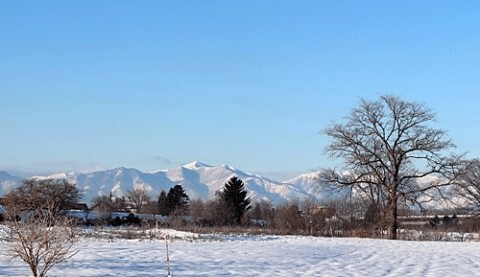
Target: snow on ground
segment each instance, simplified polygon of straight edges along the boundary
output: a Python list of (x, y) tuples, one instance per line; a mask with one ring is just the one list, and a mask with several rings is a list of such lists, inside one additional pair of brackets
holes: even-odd
[[(201, 236), (169, 230), (170, 237), (176, 237), (169, 242), (171, 276), (360, 276), (480, 276), (480, 244), (476, 242), (428, 242), (396, 241), (350, 238), (331, 238), (288, 236)], [(165, 240), (146, 240), (104, 239), (84, 238), (76, 246), (78, 253), (68, 261), (53, 268), (48, 276), (167, 276)], [(0, 240), (0, 276), (26, 276), (30, 274), (25, 264), (17, 260), (11, 261), (6, 252), (9, 242)]]

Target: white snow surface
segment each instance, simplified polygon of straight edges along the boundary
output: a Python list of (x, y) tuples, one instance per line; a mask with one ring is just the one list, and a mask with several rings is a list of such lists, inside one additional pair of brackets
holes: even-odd
[[(396, 241), (352, 238), (332, 238), (297, 236), (229, 236), (223, 235), (207, 236), (166, 230), (170, 237), (169, 246), (171, 276), (360, 276), (480, 276), (480, 246), (478, 242), (430, 242)], [(166, 245), (164, 240), (119, 240), (82, 239), (75, 247), (79, 252), (68, 261), (56, 266), (49, 272), (49, 276), (167, 276), (166, 253)], [(29, 276), (29, 268), (19, 260), (11, 260), (6, 253), (9, 242), (0, 240), (0, 276)]]

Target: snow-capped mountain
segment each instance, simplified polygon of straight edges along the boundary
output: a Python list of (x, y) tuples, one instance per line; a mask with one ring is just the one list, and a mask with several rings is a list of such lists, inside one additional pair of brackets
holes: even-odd
[(109, 170), (86, 173), (62, 173), (46, 176), (37, 176), (33, 178), (64, 178), (71, 182), (76, 183), (83, 195), (82, 201), (88, 203), (97, 196), (104, 195), (110, 195), (120, 197), (127, 195), (128, 191), (132, 191), (136, 188), (142, 188), (150, 192), (151, 197), (157, 197), (162, 190), (167, 191), (177, 184), (182, 186), (191, 199), (209, 199), (215, 197), (216, 193), (222, 189), (224, 185), (231, 177), (235, 176), (243, 180), (252, 201), (267, 200), (276, 203), (280, 203), (286, 200), (302, 199), (312, 197), (316, 194), (314, 189), (316, 180), (313, 173), (300, 176), (285, 182), (279, 182), (271, 179), (245, 172), (228, 165), (214, 166), (195, 161), (176, 168), (156, 171), (149, 173), (140, 171), (136, 169), (122, 167)]
[(334, 191), (324, 186), (319, 186), (319, 172), (311, 172), (313, 173), (308, 173), (300, 175), (289, 180), (282, 182), (285, 183), (290, 184), (295, 187), (301, 188), (306, 194), (315, 199), (324, 201), (332, 200), (337, 198), (341, 198), (347, 196), (348, 192), (347, 190), (339, 191)]
[(0, 196), (5, 194), (12, 190), (14, 188), (20, 185), (23, 178), (16, 176), (14, 176), (4, 171), (0, 171)]
[[(47, 176), (35, 176), (31, 178), (50, 178), (65, 179), (77, 185), (83, 196), (82, 202), (90, 203), (95, 196), (108, 195), (119, 197), (126, 196), (128, 192), (138, 188), (142, 188), (148, 191), (152, 197), (157, 197), (162, 190), (167, 191), (176, 185), (181, 185), (191, 199), (201, 199), (205, 200), (213, 198), (217, 192), (221, 191), (224, 185), (231, 177), (235, 176), (243, 180), (247, 190), (253, 202), (263, 200), (267, 200), (277, 204), (289, 200), (300, 200), (309, 198), (324, 202), (347, 195), (347, 190), (340, 193), (318, 185), (318, 173), (307, 173), (282, 182), (277, 181), (237, 169), (228, 165), (214, 166), (195, 161), (176, 168), (150, 172), (143, 172), (136, 169), (120, 167), (115, 169), (86, 173), (59, 173)], [(10, 175), (4, 171), (0, 171), (0, 197), (20, 185), (23, 178)], [(437, 201), (428, 201), (428, 205), (443, 207), (449, 206)], [(450, 202), (461, 203), (465, 200), (451, 195)], [(444, 191), (443, 195), (448, 195), (450, 191)], [(432, 182), (426, 178), (424, 182)]]

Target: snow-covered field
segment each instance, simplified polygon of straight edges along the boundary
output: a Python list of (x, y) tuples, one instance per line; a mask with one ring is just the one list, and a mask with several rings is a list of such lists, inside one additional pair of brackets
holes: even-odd
[[(196, 235), (170, 230), (172, 238), (169, 243), (171, 276), (360, 276), (480, 276), (480, 242), (426, 242), (396, 241), (348, 238), (330, 238), (287, 236), (228, 236), (200, 237)], [(165, 240), (137, 240), (113, 239), (113, 241), (102, 239), (84, 238), (75, 246), (79, 253), (67, 262), (58, 265), (49, 272), (50, 276), (167, 276)], [(0, 240), (0, 276), (29, 276), (30, 272), (23, 262), (10, 259), (6, 254), (8, 242)]]

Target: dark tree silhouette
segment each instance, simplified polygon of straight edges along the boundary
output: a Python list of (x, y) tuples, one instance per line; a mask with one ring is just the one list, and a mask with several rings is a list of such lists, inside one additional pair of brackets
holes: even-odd
[(167, 193), (163, 190), (162, 190), (159, 195), (157, 205), (157, 210), (160, 215), (164, 216), (168, 215), (167, 204)]
[(181, 185), (175, 185), (174, 187), (170, 189), (167, 195), (166, 204), (166, 208), (168, 216), (174, 212), (184, 213), (187, 209), (189, 204), (189, 198), (188, 196)]
[(229, 179), (229, 180), (224, 186), (222, 193), (222, 197), (225, 203), (225, 206), (229, 213), (231, 219), (229, 223), (234, 223), (240, 225), (242, 221), (243, 216), (250, 207), (251, 200), (247, 196), (247, 192), (244, 184), (242, 180), (234, 176)]

